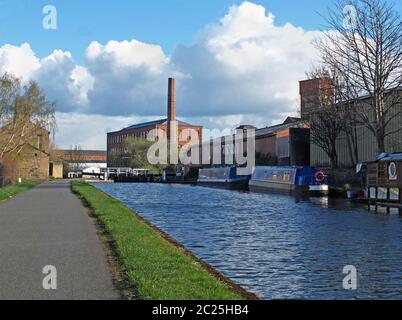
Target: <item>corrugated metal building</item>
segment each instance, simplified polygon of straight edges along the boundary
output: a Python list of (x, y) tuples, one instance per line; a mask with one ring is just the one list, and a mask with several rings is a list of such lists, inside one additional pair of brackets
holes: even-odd
[[(255, 138), (255, 152), (257, 165), (279, 165), (283, 166), (294, 165), (309, 165), (310, 155), (310, 149), (309, 145), (310, 131), (306, 123), (299, 118), (288, 117), (283, 123), (273, 126), (258, 129), (249, 125), (243, 125), (235, 129), (236, 133), (244, 133), (244, 142), (243, 151), (247, 150), (247, 131), (252, 130), (256, 133), (251, 137)], [(201, 149), (210, 149), (209, 154), (209, 159), (203, 162), (204, 165), (229, 165), (236, 164), (235, 153), (233, 147), (236, 143), (236, 137), (234, 133), (230, 135), (221, 137), (203, 143)], [(213, 150), (214, 145), (221, 146), (221, 150), (220, 154), (214, 155)], [(259, 163), (259, 156), (270, 163)], [(200, 148), (199, 146), (194, 146), (192, 150)], [(230, 146), (225, 145), (230, 142)], [(199, 154), (202, 154), (198, 149)]]
[[(375, 136), (368, 128), (363, 125), (357, 125), (354, 129), (357, 137), (358, 157), (357, 162), (364, 162), (376, 158), (379, 153)], [(347, 141), (346, 134), (342, 133), (337, 142), (338, 163), (340, 167), (350, 168), (354, 166), (349, 145)], [(326, 154), (320, 147), (313, 143), (311, 143), (310, 150), (310, 162), (312, 166), (330, 167), (330, 162), (329, 158)], [(402, 130), (390, 136), (386, 140), (386, 152), (389, 153), (402, 151)], [(400, 112), (399, 115), (391, 121), (387, 130), (388, 132), (395, 131), (398, 129), (402, 129), (402, 114)], [(311, 94), (311, 90), (306, 92), (306, 82), (323, 81), (319, 79), (315, 80), (301, 81), (300, 91), (302, 104), (302, 111), (306, 100), (305, 95)], [(360, 99), (361, 107), (367, 109), (366, 114), (373, 116), (371, 109), (367, 104), (367, 98)], [(394, 115), (402, 110), (402, 104), (394, 106)], [(319, 87), (317, 84), (313, 87)]]

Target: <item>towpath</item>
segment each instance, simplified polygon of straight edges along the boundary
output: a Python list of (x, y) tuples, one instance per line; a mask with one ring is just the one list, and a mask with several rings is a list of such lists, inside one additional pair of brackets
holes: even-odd
[(70, 190), (70, 183), (65, 181), (45, 183), (16, 197), (0, 204), (0, 300), (17, 299), (31, 300), (56, 299), (88, 300), (103, 299), (119, 299), (120, 295), (113, 285), (113, 277), (108, 265), (106, 256), (94, 225), (81, 202)]

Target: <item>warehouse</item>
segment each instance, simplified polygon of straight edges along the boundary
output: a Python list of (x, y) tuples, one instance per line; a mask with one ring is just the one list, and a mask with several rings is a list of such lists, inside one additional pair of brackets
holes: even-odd
[[(356, 138), (357, 154), (357, 159), (353, 159), (351, 147), (346, 134), (342, 133), (337, 140), (336, 145), (339, 167), (344, 168), (352, 168), (358, 163), (374, 159), (378, 156), (379, 152), (376, 139), (372, 131), (362, 124), (356, 124), (352, 129)], [(327, 79), (314, 79), (300, 82), (301, 110), (303, 117), (307, 120), (314, 111), (315, 107), (308, 103), (314, 100), (310, 97), (315, 94), (320, 94), (320, 90), (327, 90), (329, 84)], [(402, 150), (402, 129), (402, 115), (400, 112), (402, 104), (394, 106), (389, 114), (397, 116), (391, 120), (388, 127), (388, 132), (395, 132), (386, 138), (385, 153), (390, 153), (397, 152)], [(317, 145), (311, 142), (310, 151), (310, 161), (312, 166), (326, 167), (330, 167), (330, 161), (324, 150)], [(364, 108), (364, 113), (374, 118), (374, 115), (369, 105), (369, 97), (363, 97), (348, 103), (353, 107), (359, 107)], [(401, 94), (402, 90), (394, 90), (386, 94)]]
[[(246, 154), (247, 147), (247, 139), (248, 134), (255, 139), (255, 159), (257, 165), (276, 165), (287, 166), (291, 165), (300, 166), (309, 165), (310, 155), (310, 145), (309, 143), (310, 131), (305, 122), (301, 118), (288, 117), (283, 123), (276, 125), (258, 129), (250, 125), (244, 125), (237, 127), (234, 134), (216, 138), (209, 142), (202, 143), (202, 150), (210, 148), (210, 154), (209, 161), (203, 161), (203, 165), (226, 165), (239, 164), (236, 160), (236, 154), (231, 146), (236, 144), (236, 135), (243, 134), (244, 144), (243, 149)], [(212, 152), (212, 147), (221, 145), (221, 153), (218, 160), (217, 155)]]

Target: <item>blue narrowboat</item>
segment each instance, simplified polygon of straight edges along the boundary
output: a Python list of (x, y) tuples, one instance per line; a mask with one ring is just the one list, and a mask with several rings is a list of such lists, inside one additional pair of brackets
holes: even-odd
[(265, 167), (261, 166), (255, 168), (249, 184), (250, 191), (255, 192), (275, 192), (284, 193), (292, 195), (301, 195), (324, 196), (329, 194), (328, 178), (322, 171), (312, 167)]
[(250, 176), (241, 176), (237, 175), (237, 167), (233, 166), (231, 167), (208, 168), (199, 170), (199, 176), (197, 181), (197, 185), (201, 186), (210, 187), (221, 188), (233, 190), (247, 190)]

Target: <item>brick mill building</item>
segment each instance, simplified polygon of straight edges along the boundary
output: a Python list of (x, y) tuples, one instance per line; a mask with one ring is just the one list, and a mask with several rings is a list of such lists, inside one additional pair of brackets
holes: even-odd
[[(130, 155), (127, 151), (125, 146), (127, 139), (133, 138), (142, 139), (147, 139), (152, 130), (163, 130), (166, 134), (168, 139), (176, 139), (179, 146), (182, 146), (188, 143), (188, 137), (181, 139), (179, 137), (183, 138), (182, 133), (185, 129), (190, 129), (197, 132), (199, 141), (201, 144), (203, 131), (203, 126), (192, 125), (183, 121), (177, 120), (176, 113), (176, 86), (174, 78), (169, 78), (168, 87), (167, 118), (157, 120), (133, 125), (116, 132), (111, 132), (107, 134), (107, 143), (108, 167), (130, 167)], [(170, 124), (177, 121), (177, 133), (174, 137), (170, 137)]]

